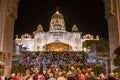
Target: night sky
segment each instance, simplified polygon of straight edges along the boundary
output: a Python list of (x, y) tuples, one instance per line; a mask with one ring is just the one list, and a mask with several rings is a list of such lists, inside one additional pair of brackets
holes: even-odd
[(103, 38), (108, 39), (108, 31), (107, 22), (104, 18), (105, 14), (104, 13), (104, 3), (102, 1), (104, 0), (20, 0), (19, 2), (18, 13), (18, 17), (15, 22), (14, 36), (17, 35), (21, 36), (19, 35), (26, 33), (32, 34), (32, 32), (36, 30), (38, 25), (41, 24), (43, 27), (45, 32), (49, 30), (50, 21), (52, 16), (56, 11), (57, 9), (55, 8), (59, 7), (59, 11), (63, 16), (64, 18), (67, 31), (71, 31), (72, 26), (75, 24), (78, 26), (80, 32), (82, 32), (84, 34), (88, 33), (94, 35), (98, 35)]

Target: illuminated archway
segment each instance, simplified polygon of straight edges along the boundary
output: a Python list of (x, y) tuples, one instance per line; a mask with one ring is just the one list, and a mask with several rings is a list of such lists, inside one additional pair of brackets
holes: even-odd
[(49, 52), (50, 51), (57, 51), (57, 52), (70, 51), (68, 50), (72, 47), (70, 45), (65, 43), (59, 42), (52, 42), (54, 43), (49, 43), (45, 45), (45, 50)]

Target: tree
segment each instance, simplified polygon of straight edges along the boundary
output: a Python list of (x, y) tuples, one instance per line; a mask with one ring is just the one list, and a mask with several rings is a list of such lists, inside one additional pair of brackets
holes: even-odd
[(103, 38), (99, 38), (101, 39), (96, 43), (96, 51), (99, 52), (109, 52), (109, 45), (108, 41)]
[(120, 61), (119, 63), (120, 59), (120, 47), (116, 48), (118, 49), (115, 49), (114, 53), (116, 56), (114, 59), (114, 64), (115, 66), (119, 66), (120, 68)]
[(114, 73), (118, 73), (119, 77), (120, 75), (120, 67), (118, 67), (113, 70)]
[(118, 73), (120, 76), (120, 46), (116, 49), (115, 49), (114, 53), (116, 56), (114, 59), (114, 64), (116, 67), (113, 71)]
[(4, 71), (4, 65), (0, 64), (0, 75), (3, 75)]
[(120, 57), (120, 45), (116, 50), (115, 48), (114, 54), (119, 55)]
[(29, 67), (29, 66), (20, 65), (16, 65), (12, 67), (12, 73), (25, 73), (27, 69), (28, 71)]

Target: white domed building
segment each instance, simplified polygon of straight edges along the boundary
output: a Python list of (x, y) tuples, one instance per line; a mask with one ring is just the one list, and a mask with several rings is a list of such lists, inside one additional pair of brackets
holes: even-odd
[(93, 36), (94, 35), (87, 34), (82, 36), (82, 32), (79, 32), (78, 28), (75, 24), (71, 29), (73, 30), (70, 32), (66, 31), (64, 18), (62, 14), (57, 10), (53, 15), (51, 18), (49, 31), (48, 32), (44, 32), (43, 29), (44, 28), (40, 25), (38, 26), (36, 32), (35, 30), (34, 35), (32, 39), (31, 35), (27, 34), (22, 35), (21, 38), (18, 38), (18, 35), (15, 40), (15, 44), (20, 45), (22, 45), (22, 47), (25, 47), (27, 51), (36, 51), (34, 52), (39, 51), (82, 51), (82, 43), (86, 40), (99, 40), (98, 35), (95, 39)]

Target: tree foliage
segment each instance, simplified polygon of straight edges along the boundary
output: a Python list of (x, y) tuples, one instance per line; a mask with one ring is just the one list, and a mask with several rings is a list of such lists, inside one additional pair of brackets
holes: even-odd
[(120, 67), (118, 67), (113, 70), (114, 73), (118, 73), (119, 77), (120, 75)]
[(114, 52), (114, 54), (119, 55), (120, 57), (120, 47), (118, 47)]
[(104, 44), (97, 44), (96, 47), (96, 51), (99, 52), (108, 52), (109, 50), (108, 51), (108, 46)]
[(115, 49), (114, 53), (116, 56), (114, 59), (114, 65), (118, 68), (116, 68), (112, 71), (115, 72), (119, 74), (120, 77), (120, 46), (116, 49)]
[(0, 64), (0, 75), (3, 75), (4, 73), (4, 65)]
[(120, 66), (120, 55), (116, 55), (116, 57), (114, 59), (114, 65), (116, 66)]
[(114, 64), (115, 66), (119, 66), (120, 68), (120, 47), (116, 48), (118, 49), (115, 49), (114, 53), (116, 56), (114, 59)]
[(103, 38), (99, 38), (101, 39), (97, 42), (96, 47), (96, 51), (99, 52), (109, 52), (109, 47), (108, 43), (109, 45), (108, 41)]
[(12, 73), (26, 73), (24, 72), (30, 68), (27, 66), (20, 65), (16, 65), (12, 67)]

